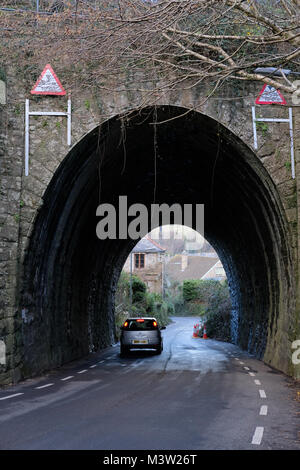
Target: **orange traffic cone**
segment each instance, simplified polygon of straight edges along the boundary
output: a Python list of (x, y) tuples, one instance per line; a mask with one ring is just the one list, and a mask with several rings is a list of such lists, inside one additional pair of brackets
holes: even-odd
[(206, 332), (206, 325), (204, 325), (203, 334), (203, 339), (208, 339)]

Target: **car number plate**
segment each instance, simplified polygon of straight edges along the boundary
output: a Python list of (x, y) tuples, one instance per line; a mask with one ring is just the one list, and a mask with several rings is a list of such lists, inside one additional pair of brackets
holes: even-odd
[(148, 344), (148, 340), (134, 340), (133, 339), (132, 344)]

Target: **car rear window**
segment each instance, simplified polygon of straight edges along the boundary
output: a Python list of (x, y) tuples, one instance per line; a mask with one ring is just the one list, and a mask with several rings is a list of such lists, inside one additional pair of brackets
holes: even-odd
[(157, 329), (157, 324), (155, 320), (151, 319), (139, 319), (135, 320), (127, 320), (128, 324), (129, 325), (125, 328), (127, 329), (132, 330), (152, 330)]

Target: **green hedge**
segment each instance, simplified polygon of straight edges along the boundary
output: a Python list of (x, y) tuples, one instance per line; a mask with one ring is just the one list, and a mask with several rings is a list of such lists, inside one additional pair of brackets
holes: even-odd
[(172, 299), (176, 315), (185, 316), (192, 316), (205, 318), (208, 337), (227, 341), (231, 341), (231, 305), (230, 294), (227, 281), (205, 280), (196, 280), (187, 280), (183, 281), (182, 286), (176, 286), (176, 290), (172, 285)]

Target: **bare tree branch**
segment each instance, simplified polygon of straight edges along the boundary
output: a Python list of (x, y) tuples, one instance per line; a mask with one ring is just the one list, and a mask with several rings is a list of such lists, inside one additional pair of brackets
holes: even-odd
[(266, 76), (255, 72), (256, 67), (274, 67), (277, 71), (287, 67), (299, 73), (300, 19), (299, 0), (158, 0), (154, 2), (143, 0), (61, 0), (59, 4), (55, 1), (40, 0), (41, 7), (38, 16), (32, 0), (2, 0), (0, 8), (0, 22), (2, 54), (0, 60), (2, 66), (11, 65), (37, 74), (46, 62), (53, 63), (71, 89), (80, 79), (87, 89), (138, 90), (143, 92), (140, 101), (141, 105), (160, 94), (177, 87), (188, 88), (206, 84), (214, 93), (230, 80), (259, 81), (291, 93), (296, 89), (292, 81), (284, 73)]

